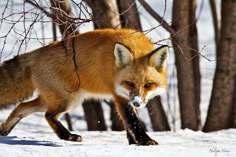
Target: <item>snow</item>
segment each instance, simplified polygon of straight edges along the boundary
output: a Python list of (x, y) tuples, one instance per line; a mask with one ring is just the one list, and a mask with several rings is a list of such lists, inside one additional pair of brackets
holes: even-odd
[(145, 156), (150, 157), (159, 156), (163, 157), (178, 156), (182, 157), (186, 156), (197, 157), (201, 156), (214, 157), (236, 156), (236, 130), (226, 130), (218, 132), (210, 133), (195, 132), (190, 130), (182, 130), (175, 132), (148, 132), (151, 137), (159, 142), (159, 146), (144, 146), (128, 145), (126, 138), (125, 132), (116, 132), (112, 131), (98, 132), (91, 132), (83, 131), (79, 133), (83, 136), (83, 142), (79, 143), (60, 140), (52, 133), (41, 130), (36, 132), (29, 130), (16, 129), (12, 135), (5, 137), (1, 137), (0, 144), (0, 157), (51, 157), (65, 156), (71, 157), (76, 156), (85, 157), (89, 156), (98, 157), (131, 157), (129, 156), (141, 157)]
[[(42, 113), (37, 113), (23, 119), (12, 131), (7, 137), (0, 137), (0, 157), (56, 157), (60, 156), (67, 157), (72, 157), (76, 156), (83, 157), (131, 157), (129, 156), (141, 157), (145, 156), (150, 157), (154, 157), (158, 156), (165, 157), (189, 157), (187, 156), (196, 157), (236, 157), (236, 129), (231, 129), (208, 133), (204, 133), (200, 131), (196, 132), (188, 129), (183, 130), (164, 132), (155, 132), (149, 131), (148, 133), (150, 137), (157, 141), (160, 144), (156, 146), (146, 146), (128, 145), (128, 142), (125, 131), (120, 132), (108, 131), (98, 132), (100, 131), (92, 132), (86, 131), (87, 127), (82, 116), (81, 106), (76, 107), (71, 114), (73, 124), (75, 131), (73, 133), (79, 134), (83, 137), (83, 141), (78, 143), (61, 140), (56, 136), (48, 125)], [(11, 111), (12, 109), (0, 110), (0, 122), (4, 121)], [(107, 106), (103, 105), (105, 112), (105, 118), (107, 122), (109, 119)], [(62, 117), (62, 122), (66, 127), (65, 121)], [(150, 131), (150, 125), (148, 122), (147, 126)], [(146, 118), (141, 113), (141, 117)]]
[[(90, 132), (86, 131), (87, 127), (83, 115), (82, 106), (78, 106), (71, 115), (75, 133), (82, 135), (84, 141), (79, 143), (60, 140), (52, 131), (45, 120), (43, 114), (39, 113), (30, 116), (22, 120), (13, 130), (8, 136), (4, 137), (0, 136), (0, 157), (61, 157), (59, 156), (68, 157), (78, 156), (81, 157), (129, 157), (133, 156), (137, 157), (141, 156), (150, 157), (171, 157), (169, 156), (182, 157), (188, 156), (195, 157), (236, 157), (236, 129), (231, 129), (210, 133), (204, 133), (200, 131), (196, 132), (186, 129), (180, 131), (180, 120), (178, 112), (178, 99), (176, 96), (176, 72), (174, 66), (173, 53), (170, 53), (170, 62), (168, 63), (169, 73), (169, 81), (170, 85), (168, 90), (170, 97), (171, 110), (168, 109), (167, 98), (163, 97), (165, 110), (168, 111), (168, 117), (173, 130), (178, 130), (175, 132), (152, 132), (150, 121), (146, 110), (139, 111), (142, 119), (145, 122), (149, 136), (158, 141), (159, 146), (144, 146), (128, 145), (125, 132), (116, 132), (112, 131), (98, 132)], [(199, 44), (200, 49), (206, 46), (201, 53), (212, 61), (201, 58), (202, 81), (202, 93), (201, 108), (203, 124), (205, 119), (207, 111), (210, 96), (215, 65), (214, 56), (215, 49), (212, 23), (208, 4), (204, 1), (204, 6), (201, 14), (199, 14), (199, 20), (198, 27), (200, 43)], [(19, 43), (14, 43), (18, 35), (13, 33), (9, 38), (0, 61), (8, 59), (17, 54)], [(141, 13), (141, 19), (144, 31), (151, 27), (160, 25), (150, 17), (138, 3), (139, 10)], [(169, 37), (168, 33), (160, 27), (147, 34), (154, 41), (158, 41)], [(41, 46), (37, 40), (31, 40), (27, 46), (22, 48), (22, 52), (27, 52)], [(147, 0), (157, 11), (161, 15), (163, 15), (163, 2), (159, 1)], [(167, 3), (165, 18), (167, 22), (171, 22), (171, 8), (172, 0)], [(0, 124), (6, 119), (12, 109), (0, 110)], [(106, 125), (110, 126), (109, 115), (109, 109), (106, 105), (102, 105), (105, 112)], [(84, 32), (92, 29), (92, 23), (81, 26), (79, 31)], [(51, 27), (51, 23), (45, 25), (46, 35), (52, 38)], [(2, 30), (8, 30), (9, 25), (3, 25), (0, 31), (0, 37), (6, 33)], [(37, 26), (35, 29), (40, 38), (41, 26)], [(166, 40), (162, 43), (170, 44), (170, 40)], [(15, 47), (14, 52), (9, 54), (12, 50), (13, 44)], [(1, 49), (4, 41), (0, 39)], [(23, 26), (20, 23), (16, 31)], [(45, 41), (47, 44), (51, 39)], [(197, 5), (200, 6), (200, 0)], [(177, 124), (173, 124), (174, 120)], [(62, 121), (65, 124), (64, 118)]]

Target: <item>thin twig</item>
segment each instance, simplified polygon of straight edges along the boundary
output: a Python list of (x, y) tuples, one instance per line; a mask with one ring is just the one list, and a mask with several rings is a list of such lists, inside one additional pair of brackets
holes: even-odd
[(2, 14), (1, 18), (2, 16), (1, 20), (0, 25), (0, 29), (1, 31), (3, 20), (3, 18), (9, 3), (9, 0), (7, 0), (7, 2), (3, 10)]
[(164, 20), (164, 18), (159, 15), (149, 6), (147, 2), (144, 1), (146, 0), (138, 0), (150, 15), (154, 18), (161, 24), (162, 24), (163, 27), (172, 35), (176, 33), (174, 29)]
[(39, 9), (46, 15), (51, 18), (52, 18), (52, 15), (48, 12), (44, 9), (46, 8), (41, 7), (38, 3), (35, 3), (30, 0), (23, 0), (26, 2), (34, 6)]

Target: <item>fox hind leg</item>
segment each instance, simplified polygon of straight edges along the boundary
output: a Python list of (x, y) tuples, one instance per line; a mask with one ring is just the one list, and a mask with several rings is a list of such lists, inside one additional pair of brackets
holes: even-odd
[[(60, 116), (64, 111), (65, 110), (59, 110), (55, 108), (54, 109), (53, 111), (52, 109), (47, 111), (45, 115), (45, 117), (51, 127), (60, 139), (63, 139), (69, 141), (73, 141), (80, 142), (82, 141), (82, 137), (80, 135), (72, 134), (64, 127), (62, 123), (58, 120)], [(60, 107), (59, 109), (61, 109)]]
[(1, 136), (5, 136), (8, 135), (18, 122), (23, 118), (35, 112), (42, 112), (46, 111), (46, 108), (40, 97), (37, 98), (31, 101), (19, 104), (11, 113), (5, 122), (1, 124), (0, 129), (0, 134)]

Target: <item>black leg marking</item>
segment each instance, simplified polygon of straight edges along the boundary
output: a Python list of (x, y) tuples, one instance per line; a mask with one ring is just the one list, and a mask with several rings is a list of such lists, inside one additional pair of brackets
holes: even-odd
[(127, 134), (127, 138), (130, 145), (133, 144), (137, 144), (137, 142), (135, 140), (133, 136), (130, 132), (131, 131), (126, 130)]
[[(135, 140), (137, 141), (138, 145), (157, 145), (158, 143), (150, 138), (146, 133), (144, 128), (142, 124), (139, 120), (132, 106), (128, 105), (125, 109), (125, 113), (127, 120), (127, 122), (129, 126), (130, 131), (132, 132)], [(128, 141), (132, 143), (133, 142), (131, 138), (131, 141)], [(129, 134), (128, 136), (130, 136)]]
[(75, 141), (80, 142), (82, 141), (82, 137), (80, 135), (72, 134), (62, 125), (60, 121), (59, 121), (55, 118), (56, 116), (56, 114), (54, 114), (46, 113), (45, 116), (51, 126), (54, 130), (56, 134), (57, 134), (59, 138), (70, 141)]

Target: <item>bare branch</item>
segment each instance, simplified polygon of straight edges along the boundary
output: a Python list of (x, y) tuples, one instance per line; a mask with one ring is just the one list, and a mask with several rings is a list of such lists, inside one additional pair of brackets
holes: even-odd
[(158, 21), (168, 32), (172, 35), (176, 33), (174, 29), (164, 20), (164, 18), (159, 15), (149, 6), (147, 2), (144, 1), (146, 0), (138, 0), (150, 15)]
[(44, 9), (46, 8), (44, 8), (37, 3), (38, 2), (34, 2), (31, 0), (24, 0), (24, 2), (26, 2), (41, 10), (45, 15), (51, 18), (52, 18), (52, 15), (48, 12)]
[(3, 10), (2, 14), (1, 18), (2, 16), (1, 20), (0, 25), (0, 31), (2, 26), (3, 20), (3, 18), (9, 3), (9, 0), (7, 0), (7, 2)]
[(24, 40), (25, 42), (27, 38), (26, 38), (30, 32), (33, 27), (33, 25), (36, 23), (38, 16), (39, 18), (39, 14), (30, 25), (28, 29), (26, 27), (24, 33), (25, 33), (24, 37), (20, 42), (20, 46), (19, 46), (17, 54), (19, 55), (20, 51), (21, 48), (24, 42)]
[[(10, 34), (17, 23), (17, 21), (14, 23), (13, 23), (9, 30), (7, 32), (4, 36), (0, 36), (0, 38), (4, 38), (3, 46), (2, 47), (0, 53), (0, 61), (1, 61), (4, 48), (5, 48), (7, 38), (9, 34)], [(22, 19), (23, 18), (23, 14), (18, 20), (18, 21)]]

